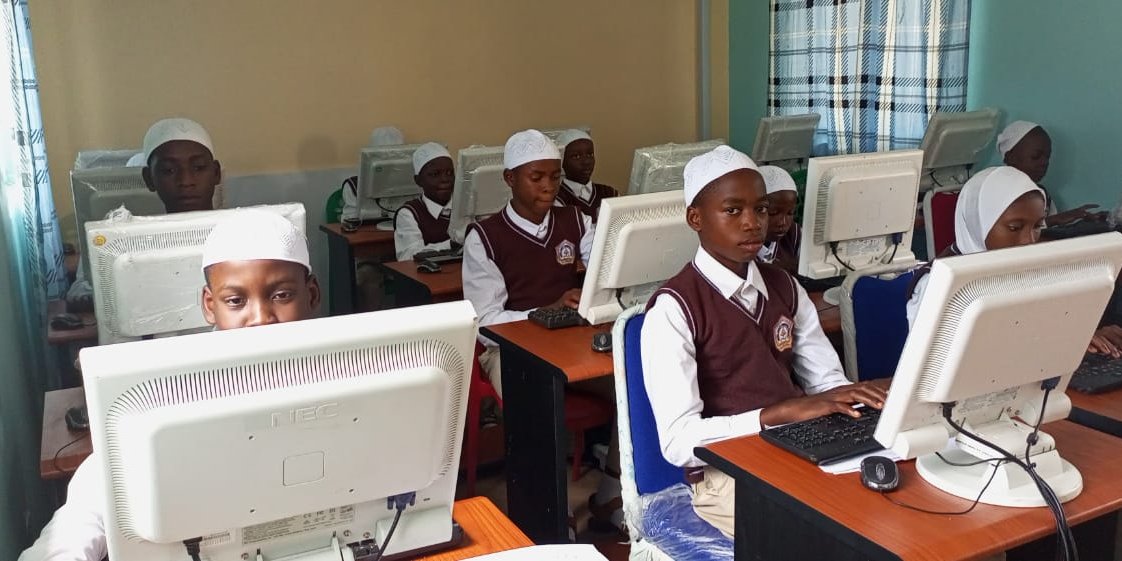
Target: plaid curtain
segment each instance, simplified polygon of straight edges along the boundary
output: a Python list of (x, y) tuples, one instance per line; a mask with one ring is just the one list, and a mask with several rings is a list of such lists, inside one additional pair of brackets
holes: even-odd
[(965, 111), (970, 0), (772, 0), (770, 76), (768, 104), (770, 115), (794, 115), (815, 112), (823, 115), (815, 138), (814, 155), (823, 155), (869, 152), (918, 147), (930, 115), (937, 111)]

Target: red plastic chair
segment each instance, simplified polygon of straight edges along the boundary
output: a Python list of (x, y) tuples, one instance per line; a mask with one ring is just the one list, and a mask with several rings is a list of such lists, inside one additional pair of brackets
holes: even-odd
[(579, 391), (567, 390), (565, 397), (565, 428), (573, 434), (573, 451), (571, 481), (577, 481), (583, 474), (581, 469), (584, 446), (584, 435), (586, 430), (611, 423), (614, 417), (614, 404), (596, 396)]
[(924, 198), (924, 217), (927, 241), (928, 260), (933, 260), (955, 242), (955, 228), (954, 217), (959, 191), (929, 191)]
[(462, 454), (465, 471), (464, 497), (474, 497), (477, 478), (480, 419), (481, 409), (484, 398), (489, 397), (495, 399), (500, 409), (502, 408), (502, 401), (494, 387), (484, 376), (479, 357), (483, 350), (483, 345), (477, 342), (469, 389)]

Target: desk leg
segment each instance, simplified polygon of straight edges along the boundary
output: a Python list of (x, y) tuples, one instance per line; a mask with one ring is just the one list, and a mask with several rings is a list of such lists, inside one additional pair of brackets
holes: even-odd
[(565, 376), (559, 371), (518, 347), (501, 345), (504, 426), (506, 441), (506, 460), (508, 513), (510, 518), (535, 544), (568, 543), (568, 506), (565, 451), (564, 404)]
[(329, 312), (331, 316), (343, 315), (353, 313), (356, 308), (357, 293), (354, 256), (353, 249), (344, 237), (336, 235), (328, 235), (330, 282)]

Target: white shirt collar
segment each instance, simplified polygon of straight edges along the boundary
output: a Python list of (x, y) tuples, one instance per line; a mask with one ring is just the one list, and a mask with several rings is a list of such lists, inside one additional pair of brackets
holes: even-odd
[(754, 292), (758, 292), (764, 299), (768, 297), (767, 289), (754, 260), (749, 263), (745, 277), (741, 278), (721, 264), (703, 248), (699, 247), (694, 259), (694, 263), (699, 272), (727, 299), (737, 295), (739, 300), (751, 309), (755, 309), (755, 298), (752, 297)]
[(425, 207), (433, 218), (439, 218), (441, 213), (445, 210), (446, 207), (440, 205), (426, 196), (422, 195), (421, 198)]
[(545, 239), (550, 224), (551, 214), (547, 213), (541, 224), (535, 224), (517, 214), (513, 209), (512, 205), (508, 202), (504, 210), (507, 216), (515, 226), (527, 233), (539, 239)]
[(593, 190), (591, 178), (587, 184), (581, 184), (566, 178), (563, 179), (563, 183), (569, 190), (571, 192), (583, 201), (587, 202), (591, 200)]

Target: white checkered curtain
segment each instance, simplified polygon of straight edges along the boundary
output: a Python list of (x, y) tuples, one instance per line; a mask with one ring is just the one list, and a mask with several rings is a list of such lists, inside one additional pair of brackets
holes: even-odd
[(814, 156), (869, 152), (918, 147), (930, 115), (938, 111), (965, 111), (970, 0), (772, 0), (770, 76), (768, 105), (770, 115), (794, 115), (815, 112), (822, 115), (815, 139)]

